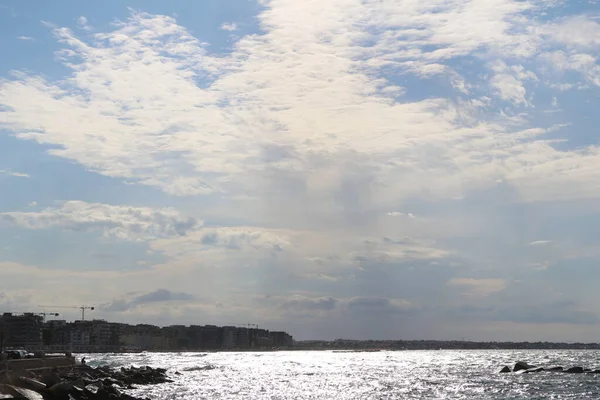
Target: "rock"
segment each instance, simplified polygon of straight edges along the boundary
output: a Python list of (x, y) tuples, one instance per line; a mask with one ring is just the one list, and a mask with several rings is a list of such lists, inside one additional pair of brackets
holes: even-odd
[(600, 370), (598, 369), (596, 369), (591, 371), (588, 373), (596, 374), (600, 373)]
[(93, 394), (93, 395), (97, 394), (100, 388), (99, 387), (99, 386), (94, 385), (90, 384), (90, 385), (85, 386), (85, 390)]
[(528, 370), (524, 369), (522, 369), (517, 371), (516, 370), (515, 374), (527, 374), (528, 372)]
[(545, 369), (542, 367), (532, 367), (534, 368), (530, 368), (524, 371), (528, 372), (526, 373), (532, 373), (543, 372)]
[(583, 368), (579, 366), (576, 366), (574, 367), (569, 368), (563, 372), (570, 373), (583, 373), (584, 371), (584, 369)]
[(25, 384), (32, 389), (37, 391), (46, 389), (47, 388), (46, 384), (43, 383), (37, 380), (27, 377), (21, 376), (20, 379)]
[(10, 390), (14, 392), (12, 393), (14, 398), (18, 398), (30, 400), (43, 400), (43, 396), (37, 392), (29, 389), (24, 388), (11, 385), (7, 385)]
[(527, 363), (520, 361), (518, 361), (513, 368), (513, 372), (517, 372), (521, 370), (526, 370), (534, 368), (536, 368), (536, 366), (527, 364)]
[[(17, 376), (6, 376), (6, 380), (15, 385), (0, 385), (0, 398), (15, 398), (33, 400), (49, 399), (54, 400), (109, 400), (113, 399), (132, 400), (142, 400), (121, 392), (117, 387), (132, 389), (136, 385), (142, 385), (172, 382), (166, 375), (167, 369), (154, 368), (147, 366), (139, 368), (135, 367), (123, 368), (116, 370), (109, 367), (94, 368), (87, 366), (79, 366), (68, 371), (55, 369), (43, 372), (23, 371)], [(7, 387), (4, 392), (2, 387)], [(22, 385), (28, 388), (19, 387)]]
[(67, 382), (63, 381), (63, 382), (58, 383), (49, 388), (49, 391), (56, 397), (63, 398), (67, 396), (72, 390), (73, 389), (73, 385), (69, 382)]
[(508, 366), (504, 366), (499, 372), (500, 373), (506, 373), (511, 372), (511, 370)]
[(61, 382), (61, 378), (60, 377), (56, 371), (47, 371), (41, 376), (39, 380), (44, 383), (47, 387), (51, 387), (60, 382)]
[(563, 367), (561, 366), (556, 366), (552, 367), (546, 368), (547, 371), (555, 371), (553, 372), (559, 371), (563, 371)]

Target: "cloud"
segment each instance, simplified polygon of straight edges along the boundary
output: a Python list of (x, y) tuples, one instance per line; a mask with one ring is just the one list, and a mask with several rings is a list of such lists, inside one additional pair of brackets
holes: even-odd
[(551, 25), (546, 28), (544, 32), (553, 40), (562, 44), (566, 44), (571, 47), (587, 49), (593, 49), (600, 48), (600, 23), (586, 15), (579, 15), (566, 18), (559, 22)]
[(405, 299), (377, 297), (318, 297), (299, 294), (288, 296), (271, 296), (273, 295), (262, 296), (256, 299), (259, 304), (268, 306), (273, 313), (294, 313), (295, 316), (313, 317), (320, 316), (328, 316), (331, 318), (339, 318), (340, 316), (366, 314), (373, 316), (379, 316), (388, 314), (409, 313), (413, 312), (418, 308), (413, 304)]
[(196, 299), (195, 296), (187, 293), (179, 292), (173, 292), (166, 289), (159, 289), (155, 291), (121, 298), (112, 301), (112, 302), (101, 305), (100, 308), (106, 311), (115, 312), (124, 312), (137, 307), (155, 303), (176, 302), (188, 302)]
[(553, 243), (553, 241), (549, 240), (536, 240), (538, 241), (533, 241), (528, 243), (528, 246), (541, 246), (548, 245)]
[(29, 174), (17, 172), (14, 172), (10, 170), (0, 170), (0, 176), (4, 175), (5, 176), (14, 177), (29, 178), (30, 176)]
[[(368, 201), (399, 201), (427, 190), (432, 196), (453, 197), (492, 186), (502, 178), (521, 191), (524, 199), (563, 196), (596, 196), (595, 175), (581, 169), (568, 172), (564, 166), (577, 159), (594, 166), (600, 159), (593, 148), (561, 152), (540, 138), (547, 130), (522, 123), (517, 128), (494, 119), (473, 118), (474, 108), (448, 98), (407, 99), (390, 97), (390, 90), (399, 87), (390, 81), (399, 74), (429, 76), (436, 65), (435, 75), (450, 73), (453, 82), (462, 79), (465, 85), (479, 85), (453, 71), (449, 61), (483, 51), (493, 58), (534, 57), (540, 37), (524, 28), (533, 23), (521, 14), (541, 7), (538, 3), (507, 0), (495, 0), (495, 7), (484, 9), (472, 2), (460, 4), (395, 6), (368, 2), (357, 6), (343, 1), (318, 8), (312, 2), (300, 11), (288, 0), (271, 1), (259, 18), (266, 34), (241, 37), (231, 55), (211, 56), (201, 42), (170, 17), (135, 12), (113, 30), (84, 40), (67, 28), (53, 29), (64, 50), (58, 54), (74, 73), (63, 81), (47, 82), (44, 78), (20, 73), (13, 80), (3, 82), (0, 102), (6, 106), (4, 126), (20, 138), (56, 146), (49, 153), (78, 162), (93, 171), (135, 183), (157, 187), (172, 195), (195, 195), (217, 193), (254, 196), (275, 188), (277, 177), (294, 176), (307, 183), (305, 198), (334, 197), (342, 181), (351, 179), (356, 171), (369, 171), (370, 190), (361, 192)], [(518, 63), (512, 64), (492, 61), (490, 94), (519, 106), (528, 103), (526, 82), (535, 81), (536, 74)], [(46, 110), (69, 108), (76, 124), (65, 125), (64, 121)], [(581, 57), (577, 65), (594, 83), (597, 75), (593, 66)], [(560, 190), (574, 175), (581, 178), (576, 190)], [(266, 149), (288, 149), (275, 159), (264, 156)], [(140, 48), (145, 49), (143, 60), (136, 56)], [(320, 21), (308, 27), (301, 20)], [(336, 171), (336, 165), (350, 166)]]
[(463, 293), (466, 295), (473, 296), (486, 296), (492, 293), (504, 290), (506, 286), (506, 282), (501, 279), (485, 279), (463, 278), (453, 278), (447, 282), (447, 285), (452, 286), (457, 286), (466, 288), (467, 292)]
[(369, 314), (376, 313), (391, 313), (404, 312), (413, 309), (413, 305), (409, 302), (403, 299), (394, 299), (379, 297), (356, 297), (358, 298), (353, 298), (347, 301), (347, 307), (349, 311), (357, 313), (365, 313)]
[(19, 40), (26, 41), (35, 41), (35, 38), (28, 36), (20, 36), (16, 38)]
[(83, 16), (80, 16), (77, 20), (77, 24), (78, 28), (82, 29), (86, 31), (90, 31), (94, 28), (90, 25), (89, 24), (87, 18)]
[[(577, 254), (598, 255), (598, 249), (578, 242), (592, 241), (589, 228), (600, 192), (600, 152), (582, 121), (573, 121), (568, 109), (584, 103), (600, 83), (593, 19), (552, 18), (552, 3), (534, 0), (364, 2), (341, 0), (333, 2), (268, 0), (255, 20), (260, 24), (250, 35), (234, 34), (230, 53), (218, 53), (173, 17), (137, 12), (90, 36), (87, 18), (80, 18), (72, 28), (45, 24), (60, 45), (55, 57), (70, 73), (60, 80), (42, 72), (18, 71), (0, 80), (0, 129), (24, 141), (34, 141), (53, 156), (128, 185), (130, 191), (146, 185), (168, 194), (152, 198), (152, 204), (172, 204), (177, 208), (154, 208), (69, 201), (47, 209), (0, 213), (0, 219), (22, 228), (99, 232), (106, 237), (145, 241), (148, 254), (132, 261), (141, 271), (56, 271), (73, 295), (128, 316), (143, 316), (159, 322), (208, 317), (225, 322), (249, 316), (296, 327), (305, 333), (334, 335), (349, 331), (394, 334), (407, 325), (417, 337), (428, 332), (447, 332), (453, 321), (426, 321), (446, 304), (482, 323), (494, 321), (528, 324), (541, 292), (549, 305), (561, 289), (586, 305), (598, 300), (549, 277), (561, 259), (577, 265)], [(31, 299), (44, 298), (43, 281), (56, 279), (47, 269), (7, 265), (2, 276), (22, 288), (26, 271), (35, 281)], [(593, 321), (583, 307), (569, 306), (536, 321), (568, 321), (569, 311), (575, 313), (574, 323)], [(542, 115), (559, 90), (562, 110)], [(509, 314), (511, 296), (519, 298), (521, 314)], [(482, 310), (460, 309), (475, 298)], [(539, 247), (550, 243), (536, 238), (552, 237), (557, 246)], [(157, 287), (177, 288), (178, 292), (148, 290)], [(69, 121), (55, 111), (69, 109)], [(578, 220), (563, 219), (579, 213), (588, 212)], [(233, 32), (235, 24), (227, 23), (221, 28)], [(178, 295), (182, 304), (168, 308)], [(532, 270), (531, 265), (545, 265), (546, 270)], [(211, 223), (204, 227), (196, 214)]]
[(332, 310), (337, 306), (338, 300), (330, 297), (324, 298), (308, 298), (300, 296), (297, 296), (283, 302), (281, 305), (283, 308), (296, 310), (299, 311), (328, 311)]
[(550, 302), (538, 304), (516, 304), (509, 307), (505, 305), (487, 306), (471, 306), (463, 307), (459, 312), (462, 318), (474, 319), (475, 318), (486, 321), (500, 321), (521, 323), (528, 324), (574, 324), (593, 325), (597, 324), (600, 320), (596, 314), (581, 308), (573, 301), (561, 301), (557, 302)]
[(235, 31), (238, 29), (236, 24), (234, 23), (224, 23), (221, 25), (221, 29), (230, 32)]
[(388, 216), (396, 217), (400, 217), (417, 218), (411, 213), (391, 212), (390, 212), (387, 213)]
[(102, 231), (104, 236), (130, 240), (146, 240), (164, 237), (182, 236), (200, 227), (201, 222), (193, 218), (185, 217), (173, 209), (156, 209), (140, 207), (117, 206), (95, 203), (87, 203), (80, 201), (67, 201), (59, 208), (47, 208), (38, 212), (10, 212), (0, 213), (0, 220), (10, 223), (25, 229), (45, 229), (57, 227), (73, 231)]

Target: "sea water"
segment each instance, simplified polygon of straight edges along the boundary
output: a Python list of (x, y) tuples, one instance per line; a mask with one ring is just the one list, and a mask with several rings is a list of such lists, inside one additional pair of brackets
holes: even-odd
[(545, 372), (528, 374), (498, 373), (501, 367), (521, 360), (537, 366), (581, 366), (592, 369), (600, 368), (600, 351), (573, 350), (557, 351), (536, 350), (522, 351), (490, 350), (460, 351), (433, 350), (421, 351), (342, 352), (320, 351), (242, 352), (188, 353), (85, 354), (90, 366), (109, 365), (114, 367), (147, 365), (166, 368), (173, 383), (138, 387), (129, 394), (155, 399), (397, 399), (600, 399), (600, 374), (572, 374), (553, 372)]

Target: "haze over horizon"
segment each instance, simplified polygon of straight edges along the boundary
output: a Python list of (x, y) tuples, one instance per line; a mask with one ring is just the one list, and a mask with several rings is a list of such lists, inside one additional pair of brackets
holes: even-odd
[[(45, 2), (3, 0), (0, 9), (0, 310), (41, 310), (38, 305), (97, 306), (87, 317), (135, 323), (170, 324), (252, 324), (290, 332), (297, 339), (429, 339), (597, 341), (599, 329), (600, 225), (600, 112), (600, 5), (599, 1), (529, 0), (260, 0)], [(75, 319), (80, 311), (58, 310), (64, 318)]]

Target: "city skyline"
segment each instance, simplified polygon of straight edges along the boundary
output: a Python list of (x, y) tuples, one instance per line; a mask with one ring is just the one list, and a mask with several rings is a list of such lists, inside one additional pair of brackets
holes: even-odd
[(207, 321), (222, 326), (232, 322), (251, 323), (293, 333), (296, 339), (434, 339), (595, 341), (600, 324), (598, 291), (600, 167), (599, 135), (600, 77), (600, 3), (532, 0), (365, 0), (220, 0), (164, 2), (155, 0), (105, 1), (0, 1), (0, 281), (0, 309), (41, 310), (38, 305), (95, 306), (89, 318), (168, 325)]
[(68, 352), (97, 352), (108, 353), (135, 350), (169, 351), (192, 350), (274, 349), (293, 346), (293, 338), (288, 332), (270, 330), (253, 326), (218, 326), (209, 324), (171, 325), (162, 327), (150, 324), (133, 324), (94, 319), (70, 321), (55, 319), (44, 322), (44, 316), (33, 313), (16, 314), (4, 312), (0, 314), (0, 348), (19, 348), (32, 352), (41, 350), (55, 353)]

